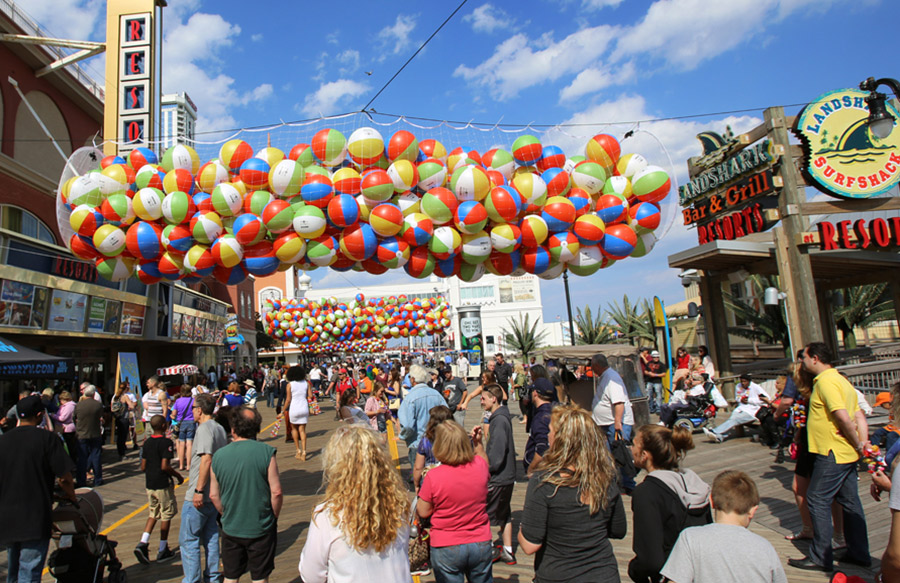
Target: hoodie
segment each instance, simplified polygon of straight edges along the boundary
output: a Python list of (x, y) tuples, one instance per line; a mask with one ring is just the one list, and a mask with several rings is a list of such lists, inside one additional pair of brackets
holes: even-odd
[(628, 575), (634, 581), (640, 583), (651, 582), (656, 583), (661, 580), (660, 571), (665, 563), (680, 533), (684, 528), (712, 523), (711, 508), (709, 504), (710, 486), (691, 470), (677, 471), (657, 470), (652, 472), (634, 489), (632, 497), (632, 509), (634, 517), (633, 549), (636, 555), (629, 564)]
[(514, 484), (516, 476), (516, 456), (512, 430), (511, 417), (507, 406), (501, 406), (492, 413), (489, 421), (488, 440), (486, 447), (490, 474), (489, 487)]

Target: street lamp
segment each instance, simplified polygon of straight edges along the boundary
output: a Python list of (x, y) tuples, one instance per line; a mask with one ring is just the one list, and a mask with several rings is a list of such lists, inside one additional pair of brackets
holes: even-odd
[(891, 78), (876, 79), (870, 77), (859, 84), (860, 89), (869, 92), (866, 101), (869, 111), (867, 125), (874, 136), (880, 139), (884, 139), (892, 132), (895, 121), (892, 115), (888, 112), (885, 101), (886, 95), (875, 90), (880, 86), (884, 85), (888, 86), (897, 98), (900, 98), (900, 82)]
[[(784, 292), (780, 292), (776, 287), (770, 287), (765, 289), (764, 294), (764, 306), (779, 306), (780, 303), (787, 298), (787, 294)], [(790, 319), (788, 313), (788, 303), (784, 301), (785, 318), (785, 322), (787, 330), (790, 349), (790, 354), (795, 355), (791, 330)]]

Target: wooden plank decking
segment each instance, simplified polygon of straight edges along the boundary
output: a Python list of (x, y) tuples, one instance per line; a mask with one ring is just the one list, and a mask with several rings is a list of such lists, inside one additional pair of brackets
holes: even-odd
[[(701, 433), (694, 436), (697, 448), (688, 455), (685, 465), (693, 469), (709, 482), (723, 469), (742, 469), (756, 480), (763, 503), (750, 529), (771, 541), (784, 563), (789, 582), (825, 583), (830, 579), (823, 574), (800, 571), (787, 566), (787, 558), (803, 555), (807, 544), (787, 542), (783, 536), (799, 528), (800, 523), (790, 490), (793, 466), (791, 462), (774, 464), (774, 452), (742, 437), (720, 444), (708, 444)], [(337, 426), (332, 405), (325, 401), (322, 415), (311, 417), (308, 427), (310, 459), (302, 463), (293, 458), (293, 445), (285, 443), (283, 428), (276, 439), (267, 428), (259, 438), (279, 448), (278, 460), (285, 497), (284, 509), (279, 521), (278, 549), (272, 582), (299, 582), (298, 564), (313, 507), (318, 500), (321, 483), (320, 453), (330, 431)], [(119, 542), (119, 555), (125, 566), (130, 583), (175, 583), (181, 581), (182, 571), (179, 558), (167, 564), (144, 566), (137, 562), (132, 552), (141, 535), (146, 517), (143, 477), (138, 469), (136, 452), (129, 454), (123, 462), (117, 462), (114, 447), (107, 444), (104, 448), (104, 485), (99, 488), (106, 502), (105, 526), (111, 539)], [(842, 568), (845, 572), (860, 575), (871, 582), (887, 541), (890, 524), (890, 514), (885, 496), (879, 504), (868, 495), (870, 479), (863, 473), (860, 480), (860, 495), (866, 511), (874, 566), (871, 571), (854, 567)], [(533, 563), (531, 558), (518, 551), (516, 566), (494, 565), (494, 576), (497, 581), (516, 582), (532, 581)], [(627, 581), (627, 563), (632, 558), (630, 500), (625, 500), (629, 518), (629, 533), (625, 540), (613, 542), (622, 580)], [(514, 526), (517, 532), (524, 500), (526, 482), (521, 468), (513, 499)], [(514, 422), (517, 452), (521, 459), (526, 439), (524, 426)], [(170, 534), (170, 545), (177, 549), (180, 517), (175, 517)], [(274, 421), (274, 411), (263, 404), (261, 410), (265, 426)], [(0, 579), (6, 579), (6, 554), (0, 552)], [(469, 413), (467, 427), (480, 420), (480, 411)], [(155, 557), (158, 529), (151, 538), (151, 558)], [(183, 487), (176, 490), (179, 502), (184, 495)], [(405, 459), (405, 447), (400, 444), (401, 460)], [(426, 576), (422, 581), (433, 581), (433, 576)], [(43, 581), (48, 582), (53, 579), (45, 574)], [(517, 411), (517, 404), (512, 402), (511, 409)]]

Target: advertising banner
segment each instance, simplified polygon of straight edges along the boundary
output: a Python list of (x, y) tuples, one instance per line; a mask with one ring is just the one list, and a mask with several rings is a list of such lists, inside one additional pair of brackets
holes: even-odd
[(82, 332), (85, 327), (85, 316), (89, 297), (85, 295), (57, 289), (53, 291), (50, 304), (49, 317), (47, 328), (51, 330)]

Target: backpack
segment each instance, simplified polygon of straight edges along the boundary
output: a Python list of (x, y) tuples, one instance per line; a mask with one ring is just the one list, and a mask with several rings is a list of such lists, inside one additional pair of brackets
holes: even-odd
[(111, 405), (111, 412), (113, 416), (119, 418), (124, 417), (127, 413), (128, 409), (124, 402), (121, 401), (121, 397), (117, 399), (114, 399)]

